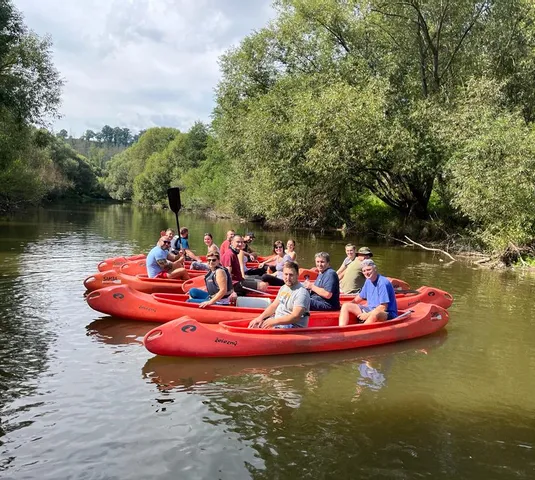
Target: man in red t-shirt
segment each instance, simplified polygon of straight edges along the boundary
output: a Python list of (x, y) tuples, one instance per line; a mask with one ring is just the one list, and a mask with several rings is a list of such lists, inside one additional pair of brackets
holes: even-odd
[(243, 239), (241, 235), (234, 235), (231, 241), (231, 244), (224, 254), (221, 259), (221, 264), (230, 272), (233, 284), (233, 288), (237, 295), (246, 295), (248, 290), (257, 290), (266, 291), (268, 284), (264, 282), (250, 278), (244, 279), (242, 275), (238, 256), (239, 252), (243, 249), (244, 243)]
[(235, 230), (228, 230), (226, 236), (226, 240), (222, 242), (222, 243), (219, 249), (221, 258), (222, 260), (223, 256), (230, 246), (230, 243), (235, 234)]

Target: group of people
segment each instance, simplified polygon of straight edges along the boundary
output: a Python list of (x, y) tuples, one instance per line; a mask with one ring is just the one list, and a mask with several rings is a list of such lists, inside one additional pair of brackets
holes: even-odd
[[(187, 228), (183, 228), (176, 237), (172, 229), (163, 232), (157, 244), (147, 256), (147, 271), (150, 278), (188, 279), (188, 274), (184, 262), (188, 259), (192, 261), (192, 268), (208, 271), (204, 277), (206, 289), (191, 288), (189, 301), (198, 303), (201, 309), (215, 304), (224, 305), (229, 304), (232, 294), (245, 295), (250, 291), (265, 292), (269, 285), (280, 286), (277, 296), (264, 312), (249, 323), (250, 328), (298, 328), (307, 326), (311, 311), (339, 311), (339, 326), (348, 325), (353, 317), (360, 323), (371, 323), (389, 320), (398, 315), (394, 288), (387, 278), (379, 274), (370, 249), (349, 244), (345, 247), (346, 257), (337, 272), (331, 266), (328, 252), (320, 252), (315, 255), (315, 269), (319, 275), (313, 283), (307, 276), (302, 284), (299, 280), (299, 267), (296, 262), (295, 241), (291, 239), (285, 244), (281, 241), (274, 242), (272, 255), (254, 267), (247, 264), (259, 257), (250, 245), (256, 237), (252, 231), (243, 236), (229, 230), (224, 241), (218, 249), (211, 233), (205, 233), (203, 238), (207, 249), (205, 263), (190, 250)], [(340, 293), (356, 295), (351, 302), (340, 303)]]

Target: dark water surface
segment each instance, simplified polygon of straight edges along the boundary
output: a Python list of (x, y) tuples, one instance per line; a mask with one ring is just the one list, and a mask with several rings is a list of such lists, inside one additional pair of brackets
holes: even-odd
[[(328, 354), (239, 359), (174, 359), (154, 357), (142, 347), (142, 336), (153, 326), (101, 317), (84, 303), (82, 280), (95, 271), (98, 262), (107, 257), (146, 251), (155, 243), (159, 230), (175, 223), (171, 212), (142, 211), (124, 206), (51, 207), (0, 222), (0, 477), (16, 479), (242, 479), (350, 478), (369, 479), (535, 479), (535, 275), (488, 271), (460, 262), (448, 264), (429, 252), (370, 244), (382, 272), (409, 282), (412, 286), (431, 285), (447, 290), (456, 297), (447, 330), (428, 338), (377, 348)], [(314, 251), (331, 251), (336, 269), (342, 261), (345, 242), (364, 243), (356, 237), (326, 236), (290, 232), (298, 241), (298, 259), (303, 266), (312, 265)], [(211, 231), (219, 244), (231, 223), (181, 215), (181, 224), (189, 226), (191, 247), (203, 254), (202, 233)], [(254, 229), (257, 249), (266, 253), (272, 240), (289, 238), (289, 232), (264, 232), (244, 224), (236, 230)]]

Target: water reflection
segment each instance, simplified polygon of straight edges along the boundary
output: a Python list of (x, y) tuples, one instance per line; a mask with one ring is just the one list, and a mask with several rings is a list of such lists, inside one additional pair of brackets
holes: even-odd
[(142, 370), (142, 376), (154, 383), (162, 390), (166, 390), (190, 388), (195, 391), (195, 385), (216, 381), (224, 377), (249, 375), (274, 377), (279, 381), (286, 377), (294, 379), (300, 375), (304, 386), (310, 390), (318, 386), (317, 378), (326, 372), (349, 363), (354, 370), (355, 379), (354, 384), (359, 392), (368, 388), (375, 392), (386, 384), (386, 375), (395, 356), (406, 352), (426, 354), (444, 343), (447, 338), (447, 331), (443, 330), (432, 336), (378, 347), (337, 352), (260, 357), (228, 358), (188, 358), (155, 356), (147, 361)]

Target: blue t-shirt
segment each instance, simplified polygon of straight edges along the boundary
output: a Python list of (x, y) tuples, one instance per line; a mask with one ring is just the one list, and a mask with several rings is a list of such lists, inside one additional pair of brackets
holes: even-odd
[(168, 252), (160, 247), (161, 246), (156, 245), (148, 254), (146, 260), (147, 273), (149, 278), (153, 278), (165, 269), (158, 264), (158, 261), (162, 262), (162, 261), (167, 259)]
[(374, 283), (370, 279), (366, 279), (363, 287), (359, 294), (359, 296), (367, 301), (367, 305), (371, 310), (382, 304), (388, 304), (386, 310), (389, 315), (389, 318), (393, 318), (398, 316), (397, 305), (394, 288), (389, 280), (385, 276), (379, 275)]
[(175, 235), (175, 236), (172, 241), (171, 246), (172, 250), (180, 250), (181, 248), (186, 249), (190, 249), (189, 244), (189, 242), (187, 238), (183, 238), (179, 236)]
[(322, 288), (332, 293), (331, 299), (326, 299), (311, 291), (311, 296), (316, 302), (320, 301), (330, 306), (330, 309), (335, 310), (340, 310), (340, 303), (339, 298), (340, 294), (339, 279), (335, 271), (330, 266), (328, 269), (318, 275), (318, 276), (314, 283), (315, 286)]

